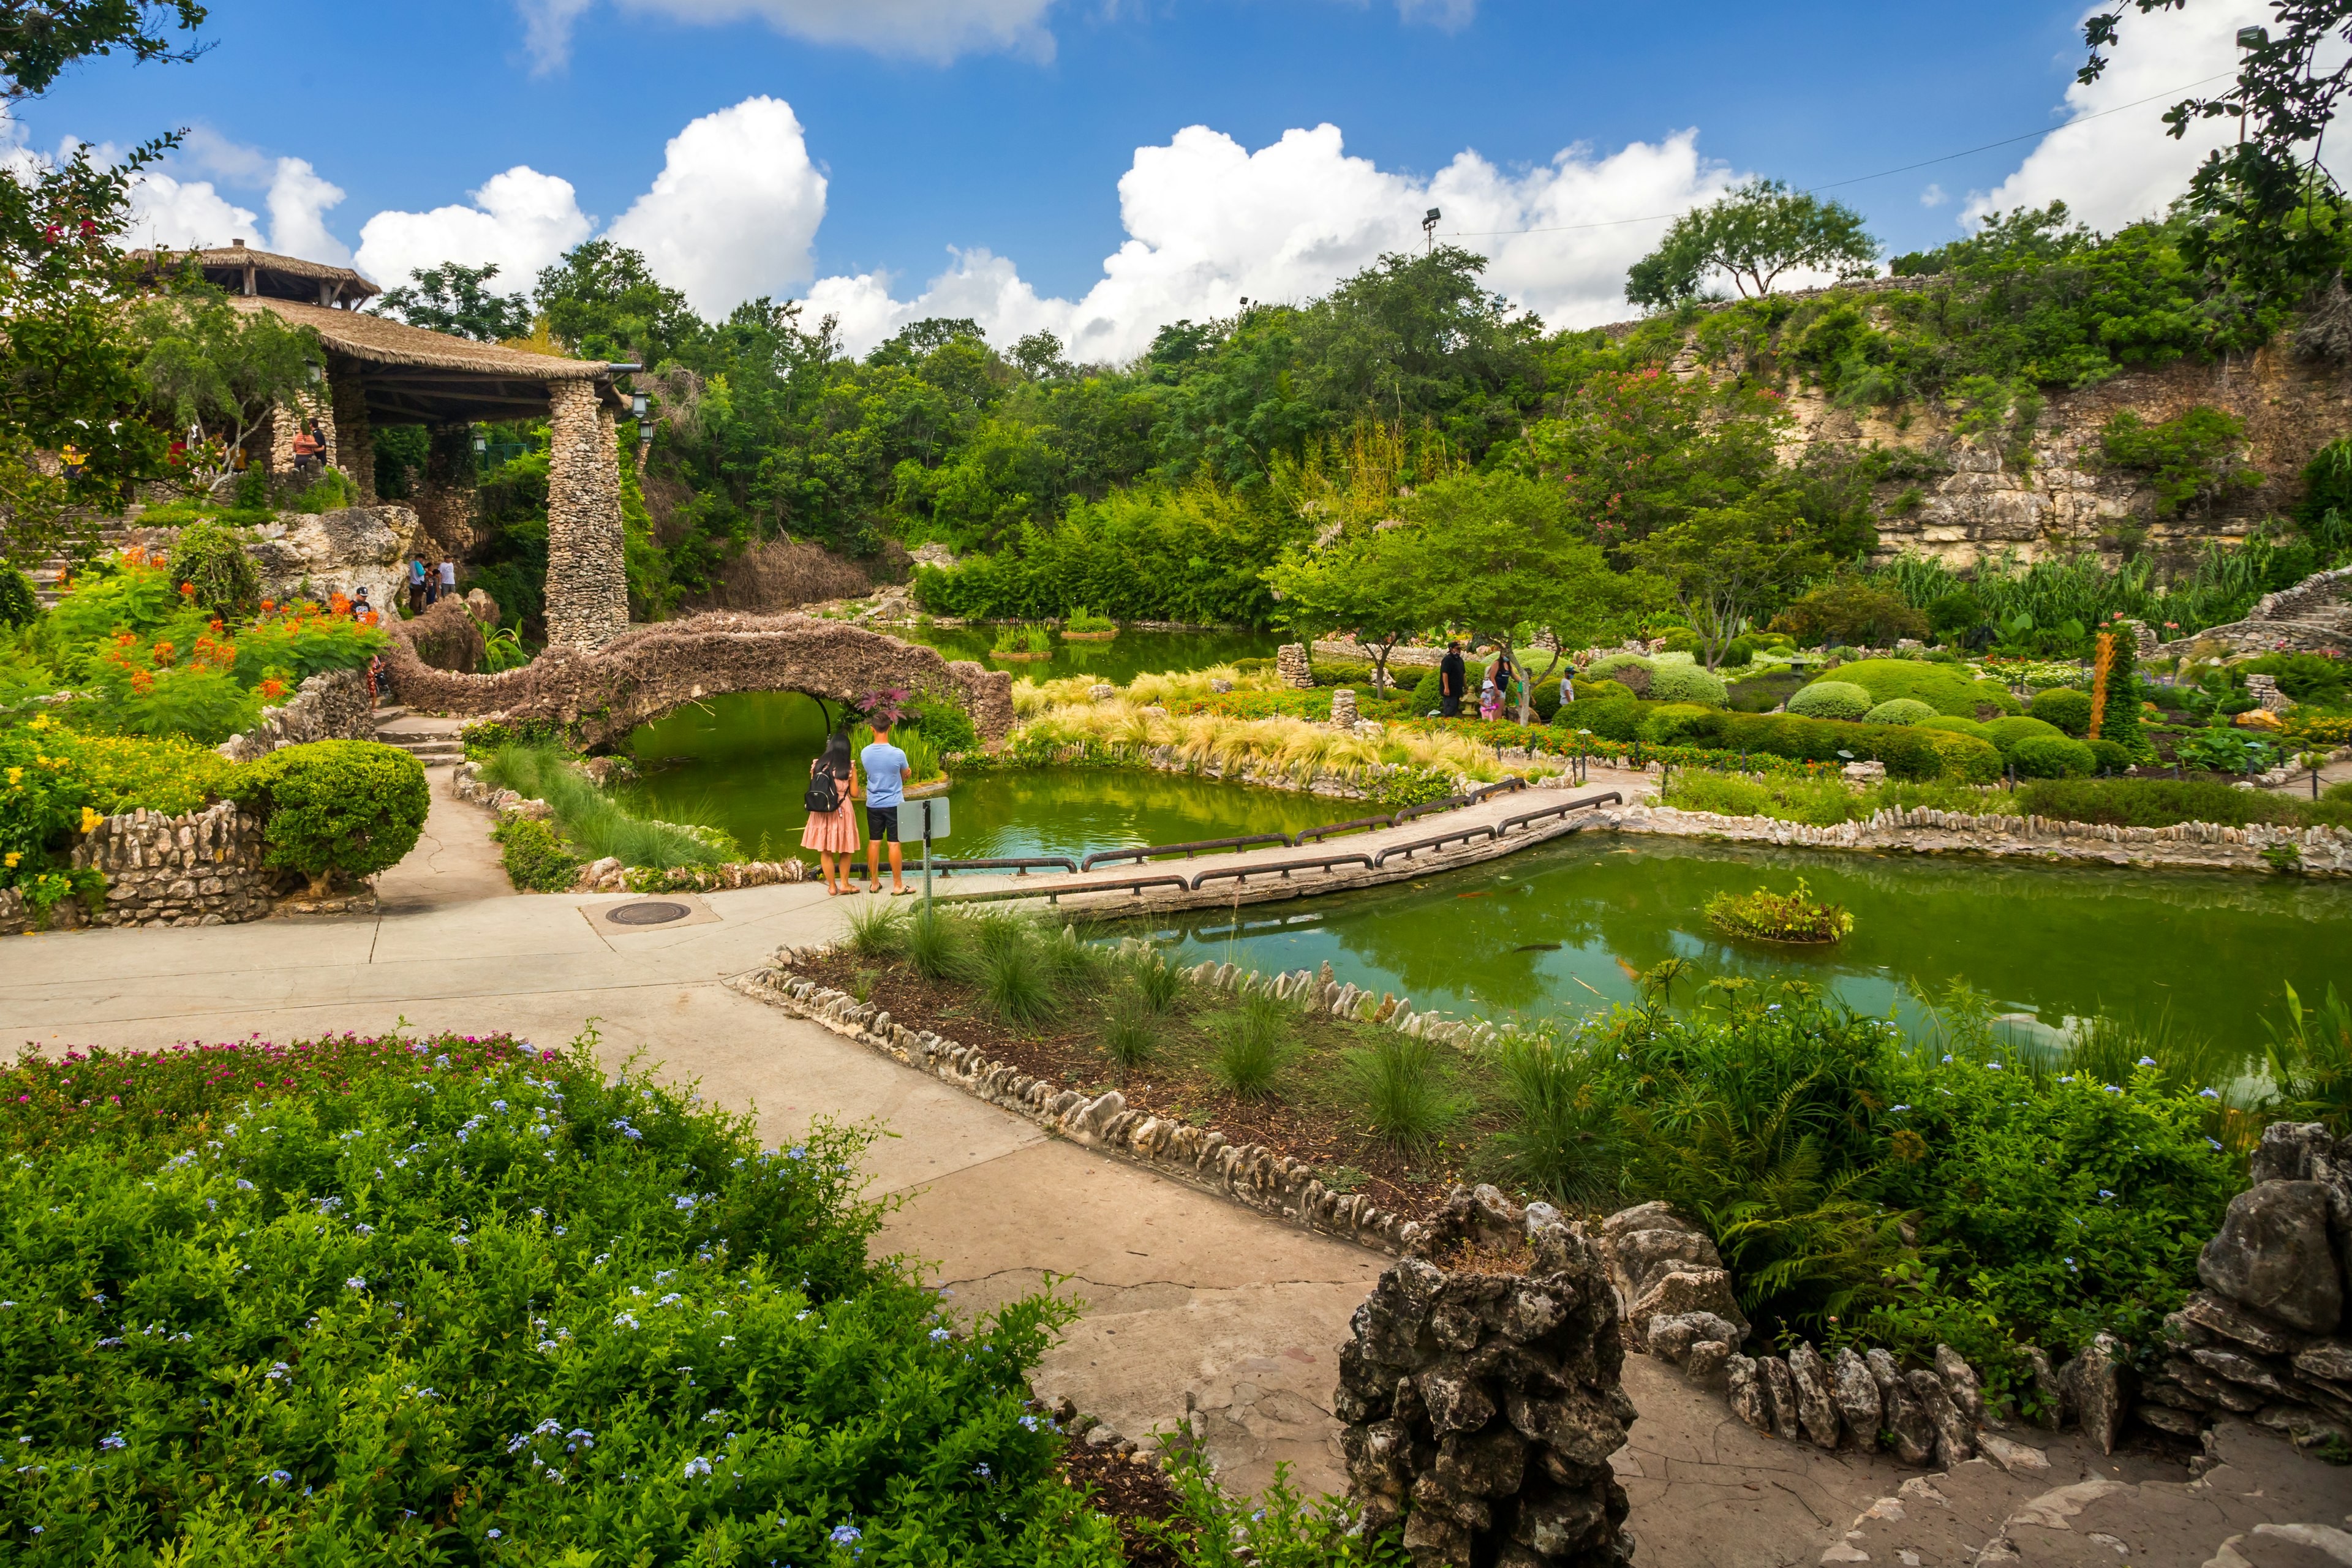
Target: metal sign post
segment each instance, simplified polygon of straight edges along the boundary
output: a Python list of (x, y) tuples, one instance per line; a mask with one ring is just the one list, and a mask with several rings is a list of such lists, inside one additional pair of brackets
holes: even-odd
[(931, 843), (934, 837), (944, 838), (950, 833), (950, 814), (948, 798), (942, 795), (924, 798), (908, 803), (918, 810), (922, 841), (923, 863), (923, 897), (928, 910), (932, 901)]

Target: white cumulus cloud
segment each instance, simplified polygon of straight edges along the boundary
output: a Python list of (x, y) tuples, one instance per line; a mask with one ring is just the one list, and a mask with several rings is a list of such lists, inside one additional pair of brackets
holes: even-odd
[(415, 270), (452, 260), (471, 266), (496, 265), (500, 272), (492, 286), (506, 291), (530, 288), (539, 270), (592, 235), (594, 222), (580, 209), (576, 190), (569, 181), (520, 164), (494, 176), (469, 195), (469, 205), (449, 205), (421, 213), (389, 210), (377, 213), (363, 226), (355, 264), (359, 270), (385, 288), (404, 284)]
[(352, 258), (350, 249), (325, 227), (325, 211), (343, 201), (346, 192), (317, 174), (310, 162), (287, 156), (278, 160), (267, 197), (270, 216), (269, 249), (335, 266), (348, 266)]
[(788, 102), (761, 95), (692, 121), (667, 143), (664, 168), (649, 190), (610, 226), (611, 239), (643, 253), (655, 275), (684, 292), (698, 312), (721, 317), (741, 300), (807, 282), (812, 274), (811, 247), (825, 209), (826, 182), (809, 159), (803, 130)]
[(1104, 277), (1078, 301), (1039, 297), (1006, 259), (982, 251), (952, 251), (953, 264), (910, 300), (893, 299), (885, 275), (823, 279), (808, 294), (812, 314), (837, 313), (845, 342), (861, 351), (910, 321), (930, 316), (972, 316), (1001, 347), (1033, 331), (1055, 331), (1077, 360), (1118, 362), (1139, 353), (1167, 322), (1232, 314), (1242, 299), (1302, 303), (1388, 252), (1419, 247), (1425, 210), (1441, 208), (1440, 234), (1489, 258), (1488, 283), (1557, 325), (1605, 323), (1630, 314), (1622, 294), (1625, 268), (1654, 244), (1664, 225), (1656, 216), (1679, 211), (1727, 187), (1730, 172), (1700, 159), (1690, 130), (1598, 157), (1580, 145), (1537, 167), (1511, 173), (1465, 151), (1427, 181), (1381, 170), (1368, 159), (1347, 155), (1338, 127), (1293, 130), (1255, 153), (1207, 126), (1186, 127), (1163, 146), (1140, 147), (1118, 187), (1127, 241), (1104, 262)]
[[(2063, 199), (2073, 215), (2104, 232), (2163, 213), (2210, 151), (2235, 138), (2236, 123), (2226, 120), (2192, 121), (2186, 137), (2177, 141), (2168, 136), (2161, 117), (2192, 83), (2200, 97), (2225, 89), (2228, 81), (2202, 79), (2235, 71), (2237, 28), (2272, 21), (2268, 0), (2210, 0), (2181, 10), (2144, 16), (2129, 9), (2105, 73), (2093, 85), (2072, 84), (2064, 96), (2070, 120), (2042, 139), (2011, 174), (1990, 190), (1972, 195), (1960, 216), (1970, 223), (1990, 215)], [(2102, 3), (2083, 15), (2112, 9)]]

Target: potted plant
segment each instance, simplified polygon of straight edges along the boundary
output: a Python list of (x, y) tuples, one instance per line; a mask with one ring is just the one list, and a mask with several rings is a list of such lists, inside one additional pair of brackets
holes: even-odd
[(1092, 642), (1108, 641), (1116, 637), (1118, 630), (1115, 622), (1083, 606), (1072, 610), (1066, 618), (1062, 635), (1066, 641)]

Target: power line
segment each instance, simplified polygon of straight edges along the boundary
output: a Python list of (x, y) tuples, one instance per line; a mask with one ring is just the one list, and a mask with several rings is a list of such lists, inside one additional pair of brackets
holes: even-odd
[[(2226, 71), (2155, 95), (2069, 121), (2062, 125), (2009, 137), (1958, 152), (1886, 170), (1801, 189), (1808, 193), (1825, 191), (1927, 167), (2021, 142), (2037, 140), (2072, 126), (2163, 100), (2238, 73)], [(1570, 232), (1656, 221), (1668, 221), (1685, 215), (1679, 212), (1582, 224), (1493, 231), (1454, 231), (1444, 237), (1484, 237), (1539, 233)]]

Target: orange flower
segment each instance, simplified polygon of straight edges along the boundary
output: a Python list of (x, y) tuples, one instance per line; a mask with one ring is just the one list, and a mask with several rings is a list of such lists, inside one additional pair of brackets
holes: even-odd
[(152, 693), (154, 684), (152, 674), (143, 671), (134, 671), (130, 678), (130, 684), (134, 693), (142, 696)]
[(143, 546), (133, 545), (123, 552), (121, 559), (127, 563), (134, 565), (145, 564), (147, 558), (146, 551)]
[(155, 665), (161, 668), (168, 668), (173, 664), (176, 651), (173, 645), (168, 641), (158, 641), (152, 649), (151, 657)]
[(259, 608), (265, 612), (273, 610), (276, 606), (273, 600), (266, 598), (260, 601)]
[(208, 629), (215, 637), (224, 631), (224, 624), (221, 618), (215, 617), (208, 624)]
[(178, 592), (184, 596), (193, 597), (195, 591), (192, 582), (184, 582), (180, 584)]
[(275, 699), (284, 695), (287, 689), (283, 682), (273, 677), (265, 679), (260, 684), (259, 690), (264, 698)]

